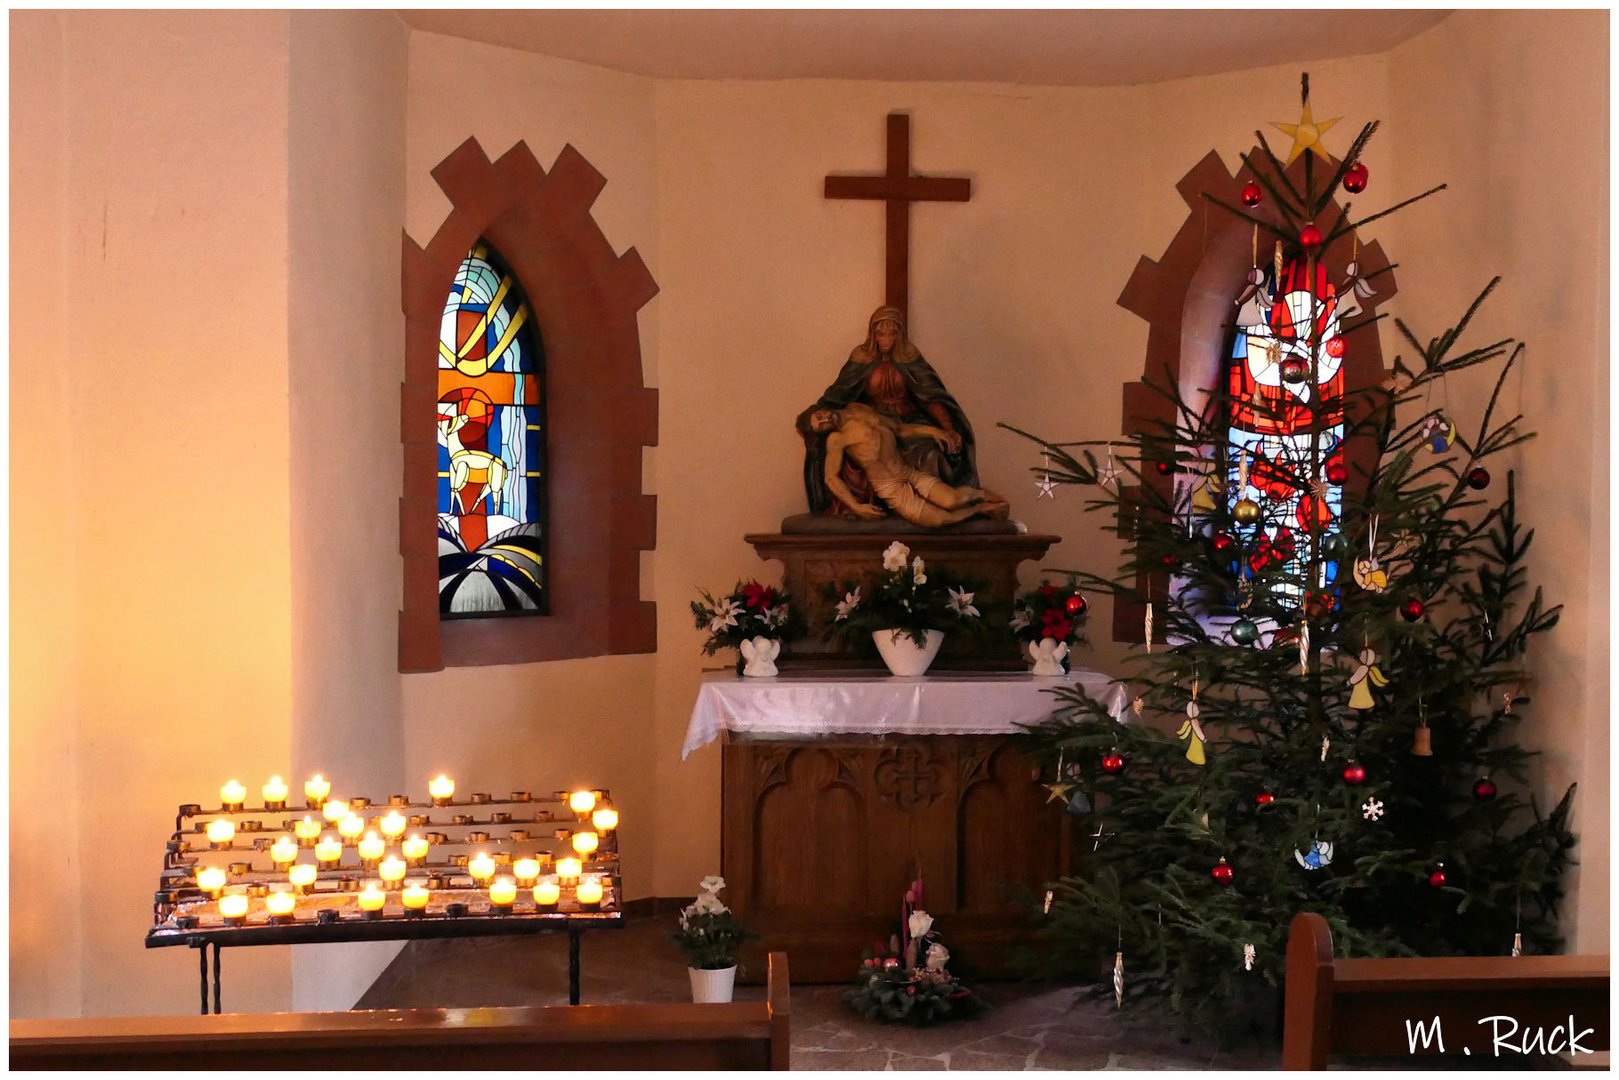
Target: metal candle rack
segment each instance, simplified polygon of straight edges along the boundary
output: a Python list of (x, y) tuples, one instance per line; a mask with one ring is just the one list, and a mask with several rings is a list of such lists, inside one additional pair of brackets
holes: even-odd
[[(337, 822), (324, 820), (322, 805), (223, 806), (210, 810), (198, 804), (180, 805), (166, 849), (147, 948), (182, 945), (200, 949), (202, 1013), (220, 1012), (220, 948), (235, 946), (479, 936), (567, 931), (569, 938), (569, 1003), (579, 1004), (579, 935), (585, 930), (622, 926), (623, 915), (617, 827), (599, 830), (590, 822), (593, 811), (612, 808), (607, 790), (596, 789), (594, 810), (580, 814), (570, 809), (567, 790), (542, 799), (520, 791), (503, 800), (477, 792), (464, 801), (413, 802), (397, 794), (381, 805), (361, 796), (347, 800), (350, 812), (367, 818), (366, 831), (381, 834), (378, 818), (394, 811), (407, 818), (405, 833), (385, 841), (384, 857), (402, 858), (400, 843), (413, 834), (430, 841), (426, 858), (406, 861), (406, 879), (387, 889), (381, 910), (364, 912), (358, 903), (364, 883), (378, 880), (377, 860), (361, 861), (356, 838), (343, 838), (340, 859), (334, 864), (319, 864), (314, 883), (295, 893), (292, 912), (274, 916), (265, 905), (274, 885), (291, 885), (287, 867), (273, 862), (270, 847), (307, 815), (321, 822), (319, 837), (336, 831)], [(556, 881), (561, 888), (557, 904), (541, 905), (533, 898), (533, 882), (523, 881), (511, 906), (492, 904), (487, 881), (479, 884), (466, 869), (471, 852), (487, 852), (497, 864), (493, 877), (513, 876), (513, 863), (528, 857), (541, 863), (537, 882)], [(402, 905), (401, 885), (423, 884), (429, 892), (425, 908), (409, 911)], [(202, 889), (197, 874), (208, 866), (225, 870), (228, 884), (217, 894)], [(219, 896), (235, 894), (246, 897), (246, 914), (229, 920), (220, 912)], [(236, 832), (229, 842), (215, 845), (206, 834), (209, 822), (231, 820)], [(574, 832), (596, 832), (599, 847), (587, 855), (573, 852)], [(580, 904), (577, 885), (587, 880), (599, 881), (602, 893), (599, 903)], [(583, 864), (578, 878), (558, 879), (557, 859), (572, 856)], [(304, 865), (317, 840), (295, 840)], [(213, 946), (211, 1007), (208, 949)]]

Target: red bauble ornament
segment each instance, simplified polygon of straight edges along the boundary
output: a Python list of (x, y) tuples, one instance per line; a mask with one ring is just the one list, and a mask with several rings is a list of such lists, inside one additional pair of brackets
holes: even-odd
[(1436, 889), (1443, 888), (1446, 884), (1448, 879), (1442, 867), (1435, 870), (1429, 875), (1428, 880), (1429, 885)]
[(1311, 222), (1304, 226), (1299, 235), (1299, 240), (1302, 246), (1308, 249), (1318, 248), (1323, 240), (1322, 232)]
[(1360, 786), (1366, 781), (1367, 773), (1365, 767), (1356, 762), (1351, 762), (1344, 767), (1342, 775), (1345, 782), (1351, 786)]
[(1155, 466), (1157, 472), (1162, 475), (1168, 476), (1172, 471), (1172, 465), (1166, 461), (1158, 461)]
[(1324, 346), (1326, 352), (1330, 357), (1337, 358), (1341, 358), (1344, 354), (1346, 347), (1344, 340), (1341, 336), (1333, 336), (1326, 341)]
[(1212, 538), (1212, 545), (1215, 552), (1223, 554), (1230, 550), (1236, 541), (1228, 534), (1222, 533), (1216, 533)]
[(1257, 182), (1250, 180), (1241, 189), (1240, 197), (1243, 204), (1250, 208), (1258, 207), (1263, 200), (1263, 190)]
[(1414, 622), (1422, 618), (1425, 612), (1425, 606), (1420, 599), (1414, 597), (1407, 600), (1401, 605), (1400, 613), (1407, 622)]
[(1167, 554), (1162, 557), (1163, 565), (1167, 567), (1174, 567), (1179, 562), (1178, 557), (1172, 554)]
[(1076, 616), (1082, 614), (1086, 611), (1088, 604), (1084, 597), (1076, 593), (1068, 597), (1065, 603), (1065, 610), (1071, 616)]
[(1481, 466), (1471, 470), (1467, 477), (1467, 485), (1474, 490), (1483, 490), (1489, 485), (1491, 478), (1489, 472)]
[(1230, 885), (1234, 878), (1234, 870), (1227, 862), (1223, 856), (1216, 865), (1210, 870), (1211, 878), (1218, 884), (1225, 886)]
[(1496, 785), (1486, 776), (1475, 782), (1472, 789), (1474, 797), (1481, 802), (1492, 800), (1497, 794), (1498, 790)]
[(1324, 470), (1326, 481), (1335, 486), (1340, 486), (1345, 483), (1348, 477), (1348, 469), (1341, 459), (1330, 460)]
[(1309, 377), (1309, 365), (1300, 358), (1290, 356), (1281, 361), (1279, 368), (1280, 376), (1284, 382), (1295, 385), (1303, 382)]
[(1115, 751), (1111, 751), (1101, 758), (1101, 767), (1104, 773), (1111, 775), (1118, 775), (1125, 769), (1125, 759)]
[(1369, 171), (1365, 165), (1357, 161), (1346, 170), (1342, 180), (1342, 184), (1345, 190), (1353, 194), (1357, 194), (1365, 190), (1369, 177)]
[(1274, 802), (1276, 797), (1273, 793), (1266, 791), (1261, 791), (1255, 795), (1254, 800), (1256, 804), (1261, 806), (1270, 804)]

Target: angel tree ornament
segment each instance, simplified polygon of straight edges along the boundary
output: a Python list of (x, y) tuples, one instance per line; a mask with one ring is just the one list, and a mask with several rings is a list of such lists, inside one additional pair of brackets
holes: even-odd
[(1193, 765), (1206, 766), (1206, 756), (1205, 752), (1206, 738), (1200, 724), (1200, 708), (1197, 702), (1198, 681), (1194, 679), (1192, 696), (1186, 707), (1187, 719), (1176, 733), (1179, 738), (1189, 740), (1186, 757)]
[(1378, 666), (1378, 655), (1367, 644), (1359, 656), (1359, 663), (1349, 678), (1349, 685), (1353, 688), (1348, 705), (1352, 709), (1363, 711), (1369, 710), (1375, 707), (1375, 701), (1371, 693), (1371, 687), (1385, 687), (1389, 680), (1383, 675)]
[(1332, 842), (1316, 840), (1308, 851), (1295, 851), (1295, 857), (1300, 866), (1308, 870), (1321, 869), (1331, 865), (1333, 858), (1333, 846)]

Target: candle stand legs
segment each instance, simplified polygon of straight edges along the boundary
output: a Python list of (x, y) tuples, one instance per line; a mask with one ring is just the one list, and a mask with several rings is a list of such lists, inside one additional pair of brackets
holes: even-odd
[(209, 942), (204, 941), (200, 946), (194, 946), (199, 952), (201, 1014), (206, 1015), (211, 1011), (216, 1014), (220, 1013), (221, 983), (220, 947), (217, 943), (212, 944), (213, 952), (212, 975), (212, 1007), (210, 1011), (209, 966), (208, 960)]
[(580, 954), (581, 932), (577, 930), (569, 930), (569, 1005), (580, 1005)]

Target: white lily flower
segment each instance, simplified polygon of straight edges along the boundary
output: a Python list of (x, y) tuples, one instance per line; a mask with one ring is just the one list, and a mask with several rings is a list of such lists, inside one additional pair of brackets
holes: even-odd
[(963, 588), (949, 588), (950, 605), (955, 614), (962, 617), (979, 617), (980, 611), (972, 604), (975, 594), (967, 591)]
[(737, 625), (737, 617), (741, 612), (741, 608), (733, 601), (726, 599), (718, 602), (712, 614), (708, 627), (708, 632), (712, 634)]
[(919, 909), (911, 913), (908, 920), (908, 928), (911, 938), (919, 938), (924, 936), (930, 931), (933, 924), (933, 918), (926, 912)]
[(784, 603), (765, 609), (761, 614), (761, 621), (768, 627), (779, 627), (785, 624), (789, 612), (788, 603)]
[(705, 893), (716, 894), (726, 888), (726, 883), (723, 877), (718, 875), (709, 875), (704, 877), (699, 885), (700, 890)]
[(883, 567), (885, 571), (896, 572), (903, 570), (908, 562), (910, 551), (907, 545), (899, 541), (893, 541), (883, 553)]
[(861, 598), (860, 589), (858, 585), (852, 592), (846, 593), (842, 601), (836, 605), (836, 612), (835, 621), (841, 621), (847, 619), (852, 612), (859, 605)]
[(1028, 609), (1021, 606), (1015, 609), (1009, 624), (1014, 631), (1022, 630), (1031, 625), (1030, 613)]

